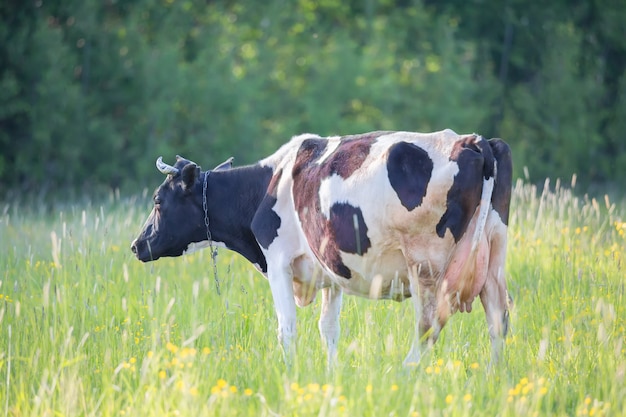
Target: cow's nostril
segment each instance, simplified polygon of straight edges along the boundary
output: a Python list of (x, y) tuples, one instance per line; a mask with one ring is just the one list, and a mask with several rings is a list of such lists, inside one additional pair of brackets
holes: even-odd
[(131, 251), (135, 254), (137, 254), (137, 250), (136, 241), (133, 241), (131, 244), (131, 248), (130, 246)]

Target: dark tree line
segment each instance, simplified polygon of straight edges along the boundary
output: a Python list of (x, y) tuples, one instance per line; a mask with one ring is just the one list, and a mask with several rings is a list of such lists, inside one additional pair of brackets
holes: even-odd
[(503, 138), (512, 145), (518, 176), (526, 165), (533, 179), (567, 177), (576, 172), (584, 184), (619, 183), (626, 178), (626, 76), (626, 9), (620, 0), (525, 2), (517, 0), (421, 1), (399, 0), (308, 0), (228, 1), (208, 0), (8, 0), (0, 3), (0, 196), (15, 190), (47, 193), (60, 188), (130, 187), (155, 183), (154, 159), (161, 154), (169, 162), (178, 152), (208, 167), (233, 154), (241, 164), (252, 162), (269, 153), (297, 133), (346, 134), (382, 129), (428, 131), (446, 128)]

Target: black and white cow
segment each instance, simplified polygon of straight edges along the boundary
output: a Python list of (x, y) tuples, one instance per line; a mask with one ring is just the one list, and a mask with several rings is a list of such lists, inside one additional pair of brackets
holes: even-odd
[[(509, 145), (498, 139), (486, 140), (477, 134), (459, 135), (449, 129), (435, 133), (377, 132), (351, 136), (324, 138), (310, 134), (294, 137), (273, 154), (254, 165), (231, 169), (230, 160), (212, 171), (202, 171), (198, 165), (179, 156), (173, 167), (157, 159), (157, 167), (168, 176), (154, 194), (154, 207), (140, 235), (130, 246), (140, 261), (148, 262), (164, 256), (180, 256), (192, 246), (206, 244), (208, 235), (213, 242), (238, 252), (255, 265), (268, 279), (275, 304), (279, 338), (286, 353), (294, 353), (292, 344), (296, 331), (296, 306), (306, 306), (313, 301), (318, 290), (323, 290), (319, 329), (327, 348), (329, 362), (333, 361), (339, 336), (339, 316), (343, 292), (373, 299), (413, 299), (416, 315), (415, 337), (404, 364), (418, 363), (422, 346), (433, 344), (450, 315), (457, 311), (470, 312), (475, 298), (479, 295), (485, 311), (492, 345), (492, 360), (498, 360), (508, 326), (508, 299), (504, 271), (512, 174)], [(209, 225), (206, 231), (204, 201)]]

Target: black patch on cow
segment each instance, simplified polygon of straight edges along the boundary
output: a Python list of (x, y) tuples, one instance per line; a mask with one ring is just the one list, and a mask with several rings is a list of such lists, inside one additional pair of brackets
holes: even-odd
[(360, 208), (351, 205), (347, 203), (335, 203), (330, 210), (330, 227), (334, 234), (334, 238), (339, 249), (344, 252), (362, 255), (372, 246), (367, 235), (367, 228)]
[[(351, 271), (342, 261), (340, 251), (358, 253), (358, 245), (362, 254), (371, 246), (367, 237), (367, 228), (358, 209), (348, 205), (334, 204), (331, 212), (335, 209), (335, 218), (327, 219), (322, 210), (319, 195), (320, 185), (323, 179), (335, 175), (347, 178), (360, 168), (369, 154), (370, 148), (377, 138), (388, 132), (373, 132), (368, 134), (343, 137), (339, 145), (327, 157), (322, 163), (317, 163), (325, 151), (328, 143), (327, 139), (308, 139), (303, 142), (298, 151), (292, 172), (293, 180), (293, 191), (295, 207), (309, 245), (317, 258), (333, 272), (345, 278), (351, 278)], [(357, 223), (360, 227), (358, 240), (354, 229), (353, 214), (357, 214)], [(351, 233), (354, 237), (350, 238)]]
[(388, 178), (401, 203), (406, 209), (410, 211), (421, 205), (426, 192), (432, 174), (433, 166), (433, 161), (425, 150), (413, 144), (405, 142), (400, 142), (391, 146), (387, 161)]
[[(480, 146), (476, 144), (476, 136), (470, 135), (459, 140), (454, 146), (449, 159), (457, 162), (459, 170), (455, 176), (451, 187), (447, 195), (447, 208), (436, 227), (437, 236), (444, 238), (447, 228), (451, 233), (457, 243), (464, 234), (471, 219), (480, 202), (483, 181), (483, 177), (488, 170), (485, 166), (486, 158), (482, 151), (485, 147), (482, 142), (487, 142), (480, 139)], [(485, 146), (489, 150), (486, 160), (491, 160), (491, 172), (493, 175), (493, 157), (489, 146)]]
[(496, 180), (492, 198), (492, 206), (499, 215), (504, 224), (508, 225), (510, 201), (511, 197), (512, 179), (512, 161), (510, 148), (503, 140), (495, 138), (488, 141), (491, 148), (497, 164)]
[(273, 210), (277, 200), (277, 187), (282, 175), (282, 169), (280, 169), (272, 178), (268, 187), (266, 196), (262, 200), (252, 221), (251, 228), (257, 240), (262, 247), (267, 249), (278, 235), (278, 230), (281, 224), (281, 220), (277, 213)]
[(209, 207), (209, 217), (212, 237), (215, 241), (222, 242), (230, 249), (239, 253), (249, 260), (252, 264), (257, 264), (263, 272), (267, 272), (267, 262), (255, 235), (252, 229), (252, 223), (257, 212), (267, 194), (267, 190), (273, 176), (273, 168), (256, 164), (251, 166), (211, 172), (208, 179), (207, 200)]

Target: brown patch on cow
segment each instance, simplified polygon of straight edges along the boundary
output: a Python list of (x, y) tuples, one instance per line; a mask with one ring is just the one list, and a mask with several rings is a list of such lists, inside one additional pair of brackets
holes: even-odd
[(449, 160), (454, 161), (458, 161), (462, 152), (466, 149), (472, 149), (479, 153), (479, 150), (475, 144), (477, 136), (475, 134), (464, 136), (455, 143), (449, 156)]
[(463, 137), (458, 141), (454, 145), (449, 158), (450, 161), (458, 161), (463, 158), (463, 155), (467, 155), (468, 151), (472, 151), (481, 154), (483, 159), (483, 174), (486, 180), (487, 179), (494, 176), (494, 157), (490, 143), (483, 138), (475, 134), (471, 134)]
[(327, 160), (330, 168), (330, 174), (336, 174), (345, 179), (351, 176), (353, 172), (357, 170), (363, 163), (369, 154), (372, 143), (379, 137), (387, 132), (372, 132), (367, 134), (344, 137), (340, 144)]
[[(336, 218), (334, 224), (322, 214), (319, 191), (322, 180), (336, 174), (345, 179), (349, 177), (360, 168), (367, 157), (373, 142), (387, 132), (373, 132), (368, 134), (343, 137), (335, 150), (322, 162), (318, 163), (328, 144), (327, 139), (308, 139), (303, 142), (298, 151), (292, 173), (293, 179), (293, 191), (295, 206), (297, 212), (309, 244), (318, 259), (336, 274), (346, 278), (351, 278), (351, 271), (342, 261), (340, 251), (352, 248), (352, 244), (347, 242), (346, 237), (342, 235), (341, 240), (344, 244), (340, 246), (337, 234), (339, 230), (345, 234), (346, 225), (341, 222), (340, 228)], [(359, 221), (359, 230), (355, 230), (355, 238), (359, 243), (354, 251), (363, 254), (369, 247), (369, 241), (366, 235), (367, 228), (364, 222)]]

